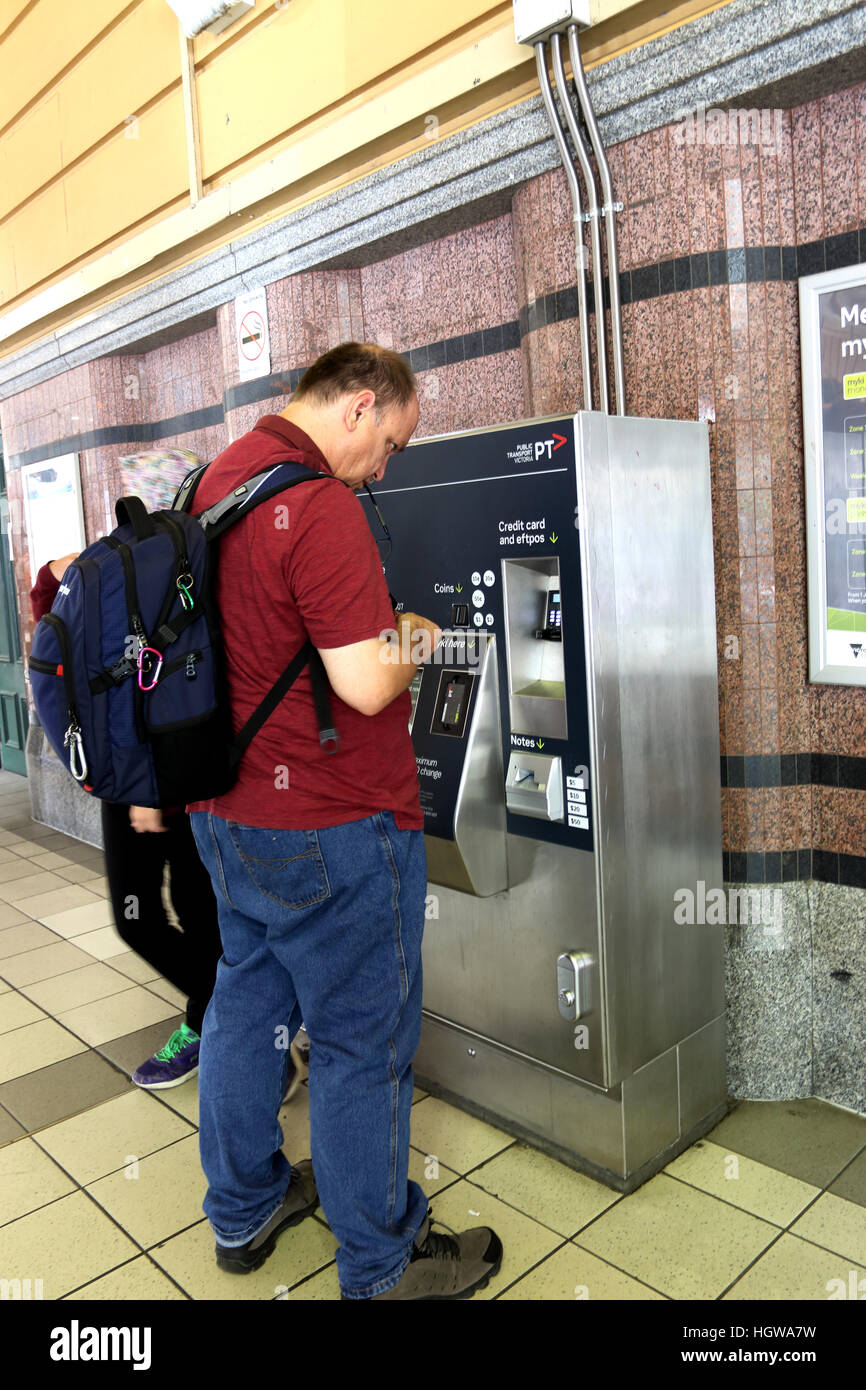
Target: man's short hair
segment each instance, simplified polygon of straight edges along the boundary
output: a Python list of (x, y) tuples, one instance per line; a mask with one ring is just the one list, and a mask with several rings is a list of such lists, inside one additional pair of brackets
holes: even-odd
[(318, 358), (305, 372), (294, 393), (293, 400), (305, 399), (323, 405), (331, 404), (345, 395), (370, 390), (375, 394), (377, 412), (395, 407), (404, 408), (418, 391), (414, 374), (404, 359), (394, 351), (372, 344), (349, 342), (335, 347)]

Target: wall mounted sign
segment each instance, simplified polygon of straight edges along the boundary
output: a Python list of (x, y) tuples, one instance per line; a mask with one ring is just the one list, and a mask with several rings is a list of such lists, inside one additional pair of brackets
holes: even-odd
[(34, 581), (38, 571), (45, 563), (83, 549), (86, 543), (77, 453), (73, 453), (22, 466), (21, 470), (31, 575)]
[(801, 327), (809, 627), (809, 680), (816, 682), (866, 686), (866, 266), (860, 265), (803, 278), (799, 283)]
[(270, 374), (270, 359), (266, 292), (265, 287), (237, 298), (235, 302), (236, 340), (240, 381), (249, 380)]

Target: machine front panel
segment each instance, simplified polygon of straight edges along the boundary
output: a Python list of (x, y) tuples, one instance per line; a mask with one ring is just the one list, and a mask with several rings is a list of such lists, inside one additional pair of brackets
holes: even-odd
[[(445, 635), (435, 659), (422, 668), (414, 684), (412, 726), (425, 827), (432, 906), (424, 935), (424, 1011), (597, 1085), (604, 1082), (604, 1034), (598, 981), (583, 995), (583, 1013), (564, 1005), (561, 957), (589, 963), (585, 977), (597, 971), (599, 949), (580, 546), (577, 516), (574, 420), (569, 417), (420, 442), (391, 464), (385, 483), (374, 491), (393, 542), (381, 544), (388, 584), (399, 610), (416, 612), (439, 623)], [(382, 533), (373, 510), (367, 505), (373, 535)]]

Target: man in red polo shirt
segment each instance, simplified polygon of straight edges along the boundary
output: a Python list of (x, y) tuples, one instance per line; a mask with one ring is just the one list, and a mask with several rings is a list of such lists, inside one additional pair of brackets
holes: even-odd
[[(349, 343), (324, 355), (307, 371), (286, 410), (266, 417), (214, 461), (198, 487), (194, 510), (202, 511), (270, 464), (297, 460), (326, 476), (297, 485), (256, 509), (221, 539), (217, 587), (235, 732), (241, 727), (307, 637), (320, 654), (328, 678), (339, 749), (330, 753), (321, 745), (309, 670), (303, 672), (244, 754), (237, 782), (225, 796), (189, 807), (196, 841), (217, 895), (223, 952), (204, 1024), (200, 1061), (200, 1132), (202, 1163), (210, 1186), (203, 1206), (215, 1232), (219, 1267), (239, 1274), (260, 1266), (282, 1232), (321, 1205), (340, 1244), (337, 1260), (343, 1298), (407, 1300), (461, 1297), (486, 1284), (501, 1262), (501, 1244), (487, 1227), (450, 1237), (431, 1232), (426, 1197), (408, 1177), (412, 1069), (421, 1023), (421, 948), (426, 890), (423, 820), (408, 722), (419, 644), (431, 655), (440, 634), (435, 625), (410, 613), (395, 619), (373, 536), (354, 492), (384, 475), (388, 458), (406, 447), (419, 419), (414, 377), (401, 357), (377, 346)], [(284, 1090), (287, 1045), (303, 1018), (311, 1041), (310, 1104), (312, 1159), (291, 1167), (281, 1152), (277, 1113)], [(396, 625), (404, 641), (387, 642)]]

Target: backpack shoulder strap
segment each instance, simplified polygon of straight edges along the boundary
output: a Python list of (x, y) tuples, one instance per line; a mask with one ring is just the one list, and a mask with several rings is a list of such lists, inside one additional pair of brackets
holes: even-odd
[(173, 500), (171, 510), (182, 511), (189, 511), (193, 499), (198, 486), (209, 464), (206, 463), (193, 470), (184, 479)]
[[(230, 755), (232, 766), (236, 766), (254, 737), (277, 707), (308, 663), (321, 745), (329, 754), (337, 751), (339, 739), (330, 710), (327, 675), (318, 652), (308, 639), (293, 658), (234, 739)], [(294, 462), (277, 463), (251, 478), (197, 516), (208, 541), (215, 540), (257, 506), (291, 487), (306, 481), (341, 481), (329, 475)], [(198, 478), (194, 478), (186, 503), (188, 507), (200, 479), (201, 469)]]
[(196, 516), (209, 541), (217, 539), (238, 521), (251, 512), (255, 507), (294, 486), (305, 481), (328, 481), (332, 476), (300, 464), (288, 462), (277, 464), (255, 475)]

